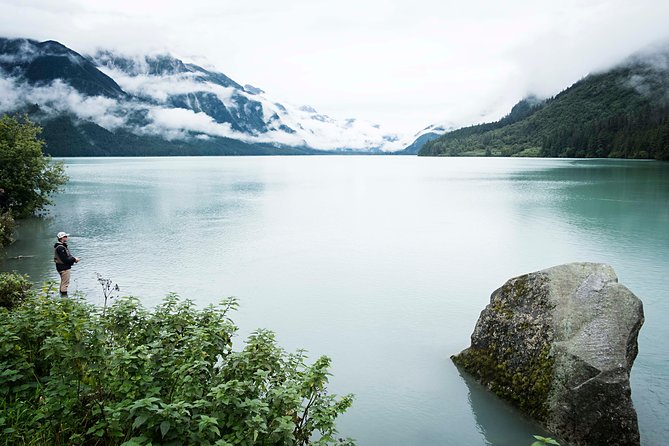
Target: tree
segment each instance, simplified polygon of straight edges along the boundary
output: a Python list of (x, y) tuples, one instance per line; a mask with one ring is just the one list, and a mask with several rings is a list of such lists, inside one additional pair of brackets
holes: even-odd
[(50, 157), (44, 155), (42, 150), (45, 142), (37, 137), (42, 129), (30, 121), (26, 116), (18, 118), (5, 115), (0, 118), (0, 187), (7, 194), (9, 211), (14, 218), (24, 218), (39, 212), (47, 205), (51, 203), (50, 196), (69, 180), (64, 171), (63, 162), (53, 162)]

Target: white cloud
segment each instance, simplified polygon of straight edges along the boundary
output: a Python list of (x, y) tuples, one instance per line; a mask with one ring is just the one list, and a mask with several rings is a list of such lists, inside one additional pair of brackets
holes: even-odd
[[(528, 93), (553, 95), (591, 72), (606, 68), (643, 46), (669, 39), (669, 3), (665, 0), (589, 0), (539, 1), (509, 0), (504, 2), (437, 0), (417, 0), (410, 2), (395, 0), (340, 0), (334, 9), (331, 3), (301, 0), (284, 3), (262, 0), (241, 2), (156, 0), (107, 2), (82, 0), (55, 2), (45, 0), (0, 0), (0, 27), (7, 36), (57, 40), (80, 52), (93, 52), (98, 46), (126, 51), (169, 50), (192, 59), (205, 59), (239, 83), (256, 85), (284, 101), (315, 106), (321, 112), (335, 118), (353, 117), (378, 124), (403, 135), (411, 135), (432, 123), (447, 121), (461, 125), (502, 116), (518, 100)], [(174, 84), (152, 86), (138, 80), (134, 87), (159, 100)]]
[(58, 80), (47, 85), (31, 86), (12, 78), (0, 79), (0, 111), (13, 111), (18, 106), (29, 104), (38, 104), (46, 114), (55, 113), (71, 113), (80, 119), (92, 121), (109, 130), (113, 130), (125, 124), (124, 112), (116, 100), (101, 96), (83, 96), (77, 90)]
[(276, 114), (279, 118), (281, 123), (294, 130), (296, 134), (289, 134), (276, 130), (268, 134), (274, 137), (281, 137), (281, 141), (285, 144), (301, 145), (305, 144), (313, 148), (329, 150), (338, 149), (352, 149), (361, 150), (380, 149), (389, 151), (402, 149), (413, 141), (408, 139), (391, 142), (383, 139), (392, 135), (382, 127), (364, 120), (352, 119), (338, 120), (320, 113), (310, 106), (297, 106), (285, 103), (280, 106), (273, 101), (271, 95), (263, 94), (251, 98), (262, 101), (265, 116), (270, 117)]
[[(58, 80), (48, 85), (36, 86), (26, 84), (11, 78), (0, 78), (0, 111), (11, 111), (22, 104), (39, 104), (42, 110), (48, 114), (69, 113), (80, 119), (91, 121), (109, 130), (128, 125), (125, 118), (128, 112), (134, 110), (146, 110), (150, 123), (140, 128), (133, 128), (136, 133), (158, 135), (170, 140), (194, 137), (207, 140), (211, 137), (228, 137), (251, 143), (276, 143), (297, 146), (304, 145), (305, 141), (296, 135), (277, 130), (254, 136), (234, 131), (229, 123), (218, 123), (205, 113), (179, 108), (165, 108), (158, 106), (151, 106), (137, 102), (127, 102), (121, 105), (114, 99), (101, 96), (90, 97), (84, 96), (68, 85)], [(214, 85), (198, 84), (201, 91), (203, 87), (212, 91), (224, 90), (227, 94), (227, 89)], [(166, 81), (172, 94), (174, 94), (176, 82)], [(323, 148), (327, 148), (336, 141), (325, 139)], [(312, 138), (312, 145), (317, 146), (321, 142), (319, 138)], [(160, 79), (156, 78), (154, 84), (160, 84)]]
[(227, 137), (251, 143), (263, 142), (272, 143), (276, 142), (284, 144), (295, 145), (295, 138), (282, 132), (273, 132), (255, 137), (234, 131), (228, 123), (218, 123), (205, 113), (178, 108), (168, 108), (154, 107), (149, 110), (148, 116), (153, 121), (149, 125), (137, 130), (141, 133), (161, 135), (169, 140), (184, 139), (194, 136), (199, 139), (207, 139), (211, 137)]
[(20, 103), (21, 98), (20, 91), (16, 88), (16, 84), (12, 79), (0, 77), (0, 113), (11, 111), (15, 109), (16, 104)]
[(142, 74), (133, 76), (129, 75), (118, 69), (110, 69), (106, 67), (99, 67), (101, 71), (115, 80), (123, 90), (130, 94), (146, 98), (150, 98), (160, 102), (164, 102), (172, 95), (178, 95), (199, 92), (207, 92), (215, 94), (225, 105), (232, 105), (231, 98), (235, 90), (215, 84), (198, 82), (195, 73), (185, 73), (176, 75), (160, 76)]
[(163, 131), (180, 131), (183, 136), (188, 131), (199, 132), (217, 136), (231, 136), (233, 133), (228, 123), (220, 124), (215, 122), (211, 117), (204, 113), (197, 113), (189, 110), (178, 108), (169, 109), (155, 107), (149, 111), (149, 116), (154, 123), (148, 128), (155, 129), (159, 134)]
[[(259, 0), (243, 2), (152, 0), (121, 0), (113, 2), (70, 0), (55, 3), (47, 0), (0, 0), (0, 28), (6, 36), (57, 40), (81, 53), (92, 52), (98, 47), (140, 52), (167, 50), (202, 64), (203, 59), (241, 84), (257, 85), (285, 103), (309, 104), (338, 121), (353, 116), (361, 122), (377, 122), (387, 131), (409, 136), (431, 124), (448, 121), (459, 126), (498, 118), (508, 112), (513, 104), (527, 94), (554, 95), (591, 72), (606, 69), (647, 44), (669, 41), (669, 2), (662, 0), (566, 0), (560, 2), (512, 0), (502, 2), (438, 0), (417, 0), (410, 2), (395, 0), (340, 0), (337, 5), (311, 0), (297, 0), (287, 3)], [(163, 102), (167, 94), (188, 93), (203, 87), (190, 83), (139, 77), (117, 79), (124, 89)], [(366, 144), (366, 140), (352, 142), (349, 135), (329, 127), (330, 147), (342, 144)], [(210, 90), (228, 105), (229, 90)], [(372, 124), (364, 133), (374, 140)], [(309, 130), (292, 138), (309, 138)]]

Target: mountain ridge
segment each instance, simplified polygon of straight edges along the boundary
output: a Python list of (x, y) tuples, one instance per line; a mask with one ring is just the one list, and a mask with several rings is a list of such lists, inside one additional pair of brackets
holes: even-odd
[[(399, 146), (397, 135), (385, 133), (375, 125), (356, 120), (336, 120), (309, 107), (297, 107), (275, 101), (261, 89), (236, 82), (224, 74), (179, 59), (168, 54), (129, 56), (108, 50), (99, 50), (94, 54), (84, 56), (55, 41), (40, 42), (29, 39), (0, 39), (0, 90), (7, 92), (0, 100), (0, 112), (11, 113), (26, 112), (43, 127), (48, 150), (53, 156), (97, 154), (112, 155), (130, 152), (117, 147), (127, 145), (130, 141), (138, 147), (133, 154), (180, 151), (183, 155), (205, 153), (226, 155), (235, 154), (375, 153)], [(168, 148), (158, 149), (159, 140)]]
[[(83, 56), (56, 41), (50, 40), (40, 42), (29, 39), (0, 39), (0, 54), (6, 57), (0, 58), (0, 68), (10, 75), (15, 74), (22, 75), (29, 83), (40, 84), (66, 77), (74, 83), (73, 87), (87, 94), (103, 95), (109, 97), (122, 97), (126, 94), (115, 81), (103, 73), (99, 72), (92, 62)], [(14, 63), (10, 62), (8, 55), (15, 55)]]
[(47, 151), (54, 156), (161, 155), (243, 155), (338, 153), (372, 153), (417, 154), (421, 156), (499, 156), (604, 157), (669, 159), (669, 50), (636, 55), (610, 70), (588, 75), (553, 97), (545, 99), (529, 96), (520, 101), (501, 120), (454, 129), (451, 125), (432, 125), (417, 133), (412, 144), (383, 130), (377, 125), (354, 119), (336, 120), (306, 105), (296, 106), (276, 101), (262, 89), (235, 81), (223, 73), (165, 54), (129, 55), (103, 49), (89, 55), (82, 55), (54, 40), (10, 39), (0, 38), (0, 113), (26, 114), (42, 126)]
[(508, 115), (498, 121), (466, 127), (448, 133), (425, 144), (419, 152), (418, 156), (531, 156), (554, 157), (597, 157), (669, 159), (669, 52), (660, 52), (643, 57), (638, 55), (607, 71), (590, 74), (551, 98), (542, 101), (535, 99), (529, 103), (519, 102)]

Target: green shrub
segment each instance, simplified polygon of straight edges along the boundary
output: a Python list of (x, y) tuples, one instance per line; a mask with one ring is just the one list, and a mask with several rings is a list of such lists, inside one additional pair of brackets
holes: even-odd
[(8, 246), (10, 244), (14, 241), (13, 237), (13, 233), (16, 227), (16, 224), (11, 212), (7, 211), (5, 212), (0, 212), (0, 247)]
[(5, 432), (0, 444), (149, 445), (325, 445), (338, 443), (353, 444), (336, 438), (335, 419), (351, 405), (352, 395), (339, 398), (327, 392), (329, 359), (323, 356), (308, 366), (304, 352), (287, 353), (277, 345), (271, 331), (259, 330), (252, 334), (241, 351), (233, 351), (232, 340), (237, 329), (228, 316), (237, 303), (233, 298), (198, 311), (191, 301), (170, 294), (154, 311), (145, 310), (136, 298), (120, 298), (104, 312), (78, 298), (54, 299), (43, 293), (28, 296), (27, 301), (12, 312), (0, 310), (0, 432)]
[(0, 306), (10, 310), (17, 306), (27, 298), (31, 285), (27, 275), (22, 275), (15, 273), (0, 273)]

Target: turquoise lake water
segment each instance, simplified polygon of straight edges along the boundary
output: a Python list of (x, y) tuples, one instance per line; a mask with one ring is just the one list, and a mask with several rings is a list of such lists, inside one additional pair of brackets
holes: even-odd
[(71, 251), (83, 261), (74, 267), (71, 289), (85, 292), (91, 302), (103, 301), (95, 273), (114, 279), (125, 293), (138, 296), (150, 307), (171, 290), (204, 305), (234, 294), (242, 304), (234, 318), (240, 327), (239, 343), (255, 328), (270, 328), (286, 349), (306, 348), (313, 357), (326, 353), (333, 359), (331, 391), (356, 394), (354, 405), (338, 422), (341, 435), (355, 437), (360, 445), (529, 445), (540, 428), (458, 372), (448, 357), (469, 346), (469, 336), (492, 291), (511, 277), (576, 260), (611, 263), (622, 282), (643, 300), (646, 320), (639, 337), (639, 354), (632, 372), (632, 391), (644, 445), (663, 445), (669, 437), (669, 257), (669, 164), (648, 161), (324, 156), (320, 157), (125, 158), (65, 159), (70, 181), (46, 219), (25, 221), (8, 256), (34, 256), (0, 261), (0, 270), (19, 270), (39, 282), (57, 277), (52, 261), (52, 248), (56, 232), (69, 231)]

